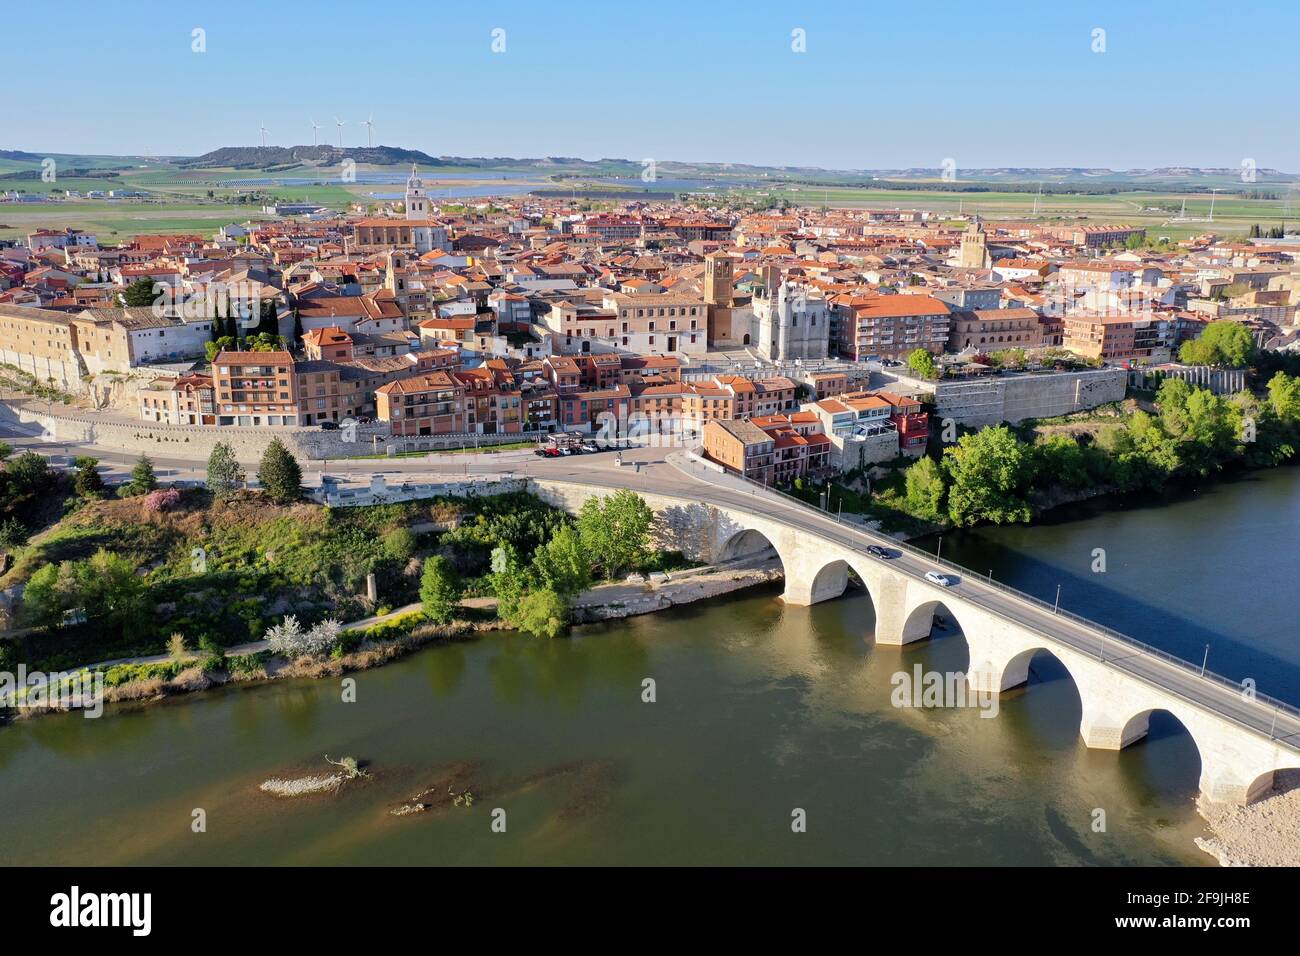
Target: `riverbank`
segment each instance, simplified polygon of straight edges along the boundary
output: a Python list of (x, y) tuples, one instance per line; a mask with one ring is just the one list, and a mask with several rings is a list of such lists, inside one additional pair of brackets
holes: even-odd
[[(257, 666), (206, 671), (197, 660), (169, 678), (148, 676), (104, 689), (104, 704), (147, 704), (230, 685), (253, 685), (286, 678), (335, 678), (351, 672), (377, 668), (429, 645), (471, 639), (482, 633), (512, 629), (507, 622), (494, 618), (485, 620), (456, 619), (446, 624), (420, 623), (400, 634), (364, 638), (354, 651), (322, 659), (303, 657), (291, 661), (262, 650), (266, 642), (239, 649), (244, 653), (227, 657), (232, 660), (260, 653), (263, 659)], [(671, 574), (635, 575), (626, 581), (603, 584), (584, 592), (574, 606), (572, 624), (577, 625), (637, 616), (714, 598), (779, 580), (784, 574), (775, 553)], [(381, 635), (420, 613), (417, 606), (410, 606), (373, 619), (372, 633)], [(17, 709), (13, 719), (25, 719), (66, 711), (57, 707)], [(465, 610), (493, 612), (495, 599), (466, 599)]]
[(1247, 806), (1212, 803), (1200, 796), (1196, 808), (1214, 834), (1212, 838), (1198, 838), (1194, 841), (1197, 847), (1217, 859), (1221, 866), (1262, 866), (1293, 867), (1300, 866), (1300, 781), (1300, 770), (1283, 770), (1276, 773), (1274, 792), (1267, 797)]

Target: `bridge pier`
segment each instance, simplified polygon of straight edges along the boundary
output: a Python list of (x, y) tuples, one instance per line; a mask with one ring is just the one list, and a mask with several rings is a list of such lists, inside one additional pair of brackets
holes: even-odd
[(1141, 713), (1126, 721), (1116, 719), (1108, 712), (1091, 705), (1088, 701), (1082, 701), (1083, 707), (1080, 728), (1081, 735), (1086, 746), (1091, 749), (1120, 750), (1147, 736), (1150, 712)]

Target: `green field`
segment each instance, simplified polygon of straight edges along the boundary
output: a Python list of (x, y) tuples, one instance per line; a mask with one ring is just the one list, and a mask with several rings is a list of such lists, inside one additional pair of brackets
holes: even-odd
[[(793, 174), (826, 185), (790, 182), (791, 175), (771, 170), (771, 186), (735, 186), (733, 177), (757, 178), (756, 170), (707, 170), (687, 164), (663, 163), (662, 175), (716, 179), (715, 200), (736, 210), (782, 202), (807, 207), (922, 209), (946, 216), (979, 215), (989, 219), (1030, 219), (1044, 223), (1072, 221), (1145, 225), (1151, 238), (1181, 239), (1202, 233), (1243, 234), (1255, 223), (1265, 227), (1300, 221), (1300, 191), (1287, 183), (1243, 184), (1223, 175), (1203, 174), (1188, 180), (1118, 174), (1068, 181), (1071, 188), (1152, 184), (1147, 190), (1102, 195), (991, 191), (960, 192), (926, 188), (897, 188), (900, 179), (848, 184), (863, 177), (812, 170)], [(68, 175), (48, 184), (37, 179), (0, 180), (0, 188), (35, 193), (121, 189), (146, 191), (149, 199), (109, 202), (80, 199), (38, 204), (0, 204), (0, 238), (18, 237), (38, 228), (76, 227), (92, 230), (112, 240), (157, 230), (213, 233), (220, 225), (261, 219), (260, 206), (266, 201), (310, 201), (342, 211), (352, 202), (375, 203), (369, 192), (397, 192), (397, 186), (342, 182), (339, 168), (231, 169), (185, 169), (155, 158), (54, 155), (59, 169), (113, 169), (121, 175), (105, 178)], [(534, 176), (509, 181), (597, 196), (629, 188), (620, 184), (591, 181), (596, 176), (627, 173), (627, 164), (603, 161), (578, 169), (566, 167), (540, 168), (506, 164), (497, 169), (466, 166), (421, 169), (432, 193), (448, 186), (491, 185), (508, 169), (527, 169)], [(320, 177), (320, 185), (240, 185), (244, 180)], [(1205, 219), (1211, 204), (1210, 185), (1226, 189), (1214, 199), (1214, 222), (1169, 222), (1186, 205), (1186, 216)], [(0, 159), (0, 173), (41, 169), (39, 160)], [(1249, 187), (1272, 192), (1280, 199), (1247, 199), (1237, 193)], [(360, 165), (356, 171), (400, 172), (396, 167)], [(439, 181), (439, 173), (477, 174), (472, 178)], [(1194, 184), (1206, 192), (1173, 192)], [(235, 202), (254, 193), (257, 201)], [(550, 173), (562, 173), (566, 178), (549, 180)], [(907, 184), (928, 183), (911, 177)]]

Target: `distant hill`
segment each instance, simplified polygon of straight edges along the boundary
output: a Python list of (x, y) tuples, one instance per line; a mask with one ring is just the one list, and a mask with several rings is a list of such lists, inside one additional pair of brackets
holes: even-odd
[(181, 160), (178, 165), (187, 168), (215, 168), (262, 169), (268, 167), (300, 165), (315, 166), (336, 166), (349, 158), (358, 164), (377, 165), (396, 165), (416, 163), (428, 166), (446, 165), (445, 162), (420, 151), (386, 146), (341, 148), (327, 145), (311, 146), (302, 145), (289, 147), (223, 147), (194, 158)]

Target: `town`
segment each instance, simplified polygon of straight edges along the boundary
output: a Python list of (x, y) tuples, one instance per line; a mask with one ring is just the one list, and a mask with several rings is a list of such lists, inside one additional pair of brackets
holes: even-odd
[(39, 229), (0, 244), (0, 364), (11, 396), (51, 397), (124, 433), (131, 423), (188, 432), (199, 444), (222, 432), (264, 442), (277, 435), (316, 458), (421, 451), (472, 438), (476, 446), (578, 435), (620, 441), (674, 441), (747, 478), (782, 486), (922, 454), (938, 421), (972, 427), (1071, 414), (1120, 400), (1130, 385), (1152, 376), (1181, 377), (1226, 395), (1242, 385), (1219, 360), (1179, 361), (1212, 324), (1234, 323), (1262, 350), (1290, 350), (1300, 334), (1300, 239), (1202, 235), (1175, 242), (1127, 224), (962, 218), (919, 210), (793, 207), (744, 214), (671, 198), (601, 204), (527, 195), (438, 204), (413, 165), (400, 199), (340, 212), (304, 203), (267, 207), (272, 217), (227, 224), (211, 234), (140, 234), (112, 243), (79, 228)]

